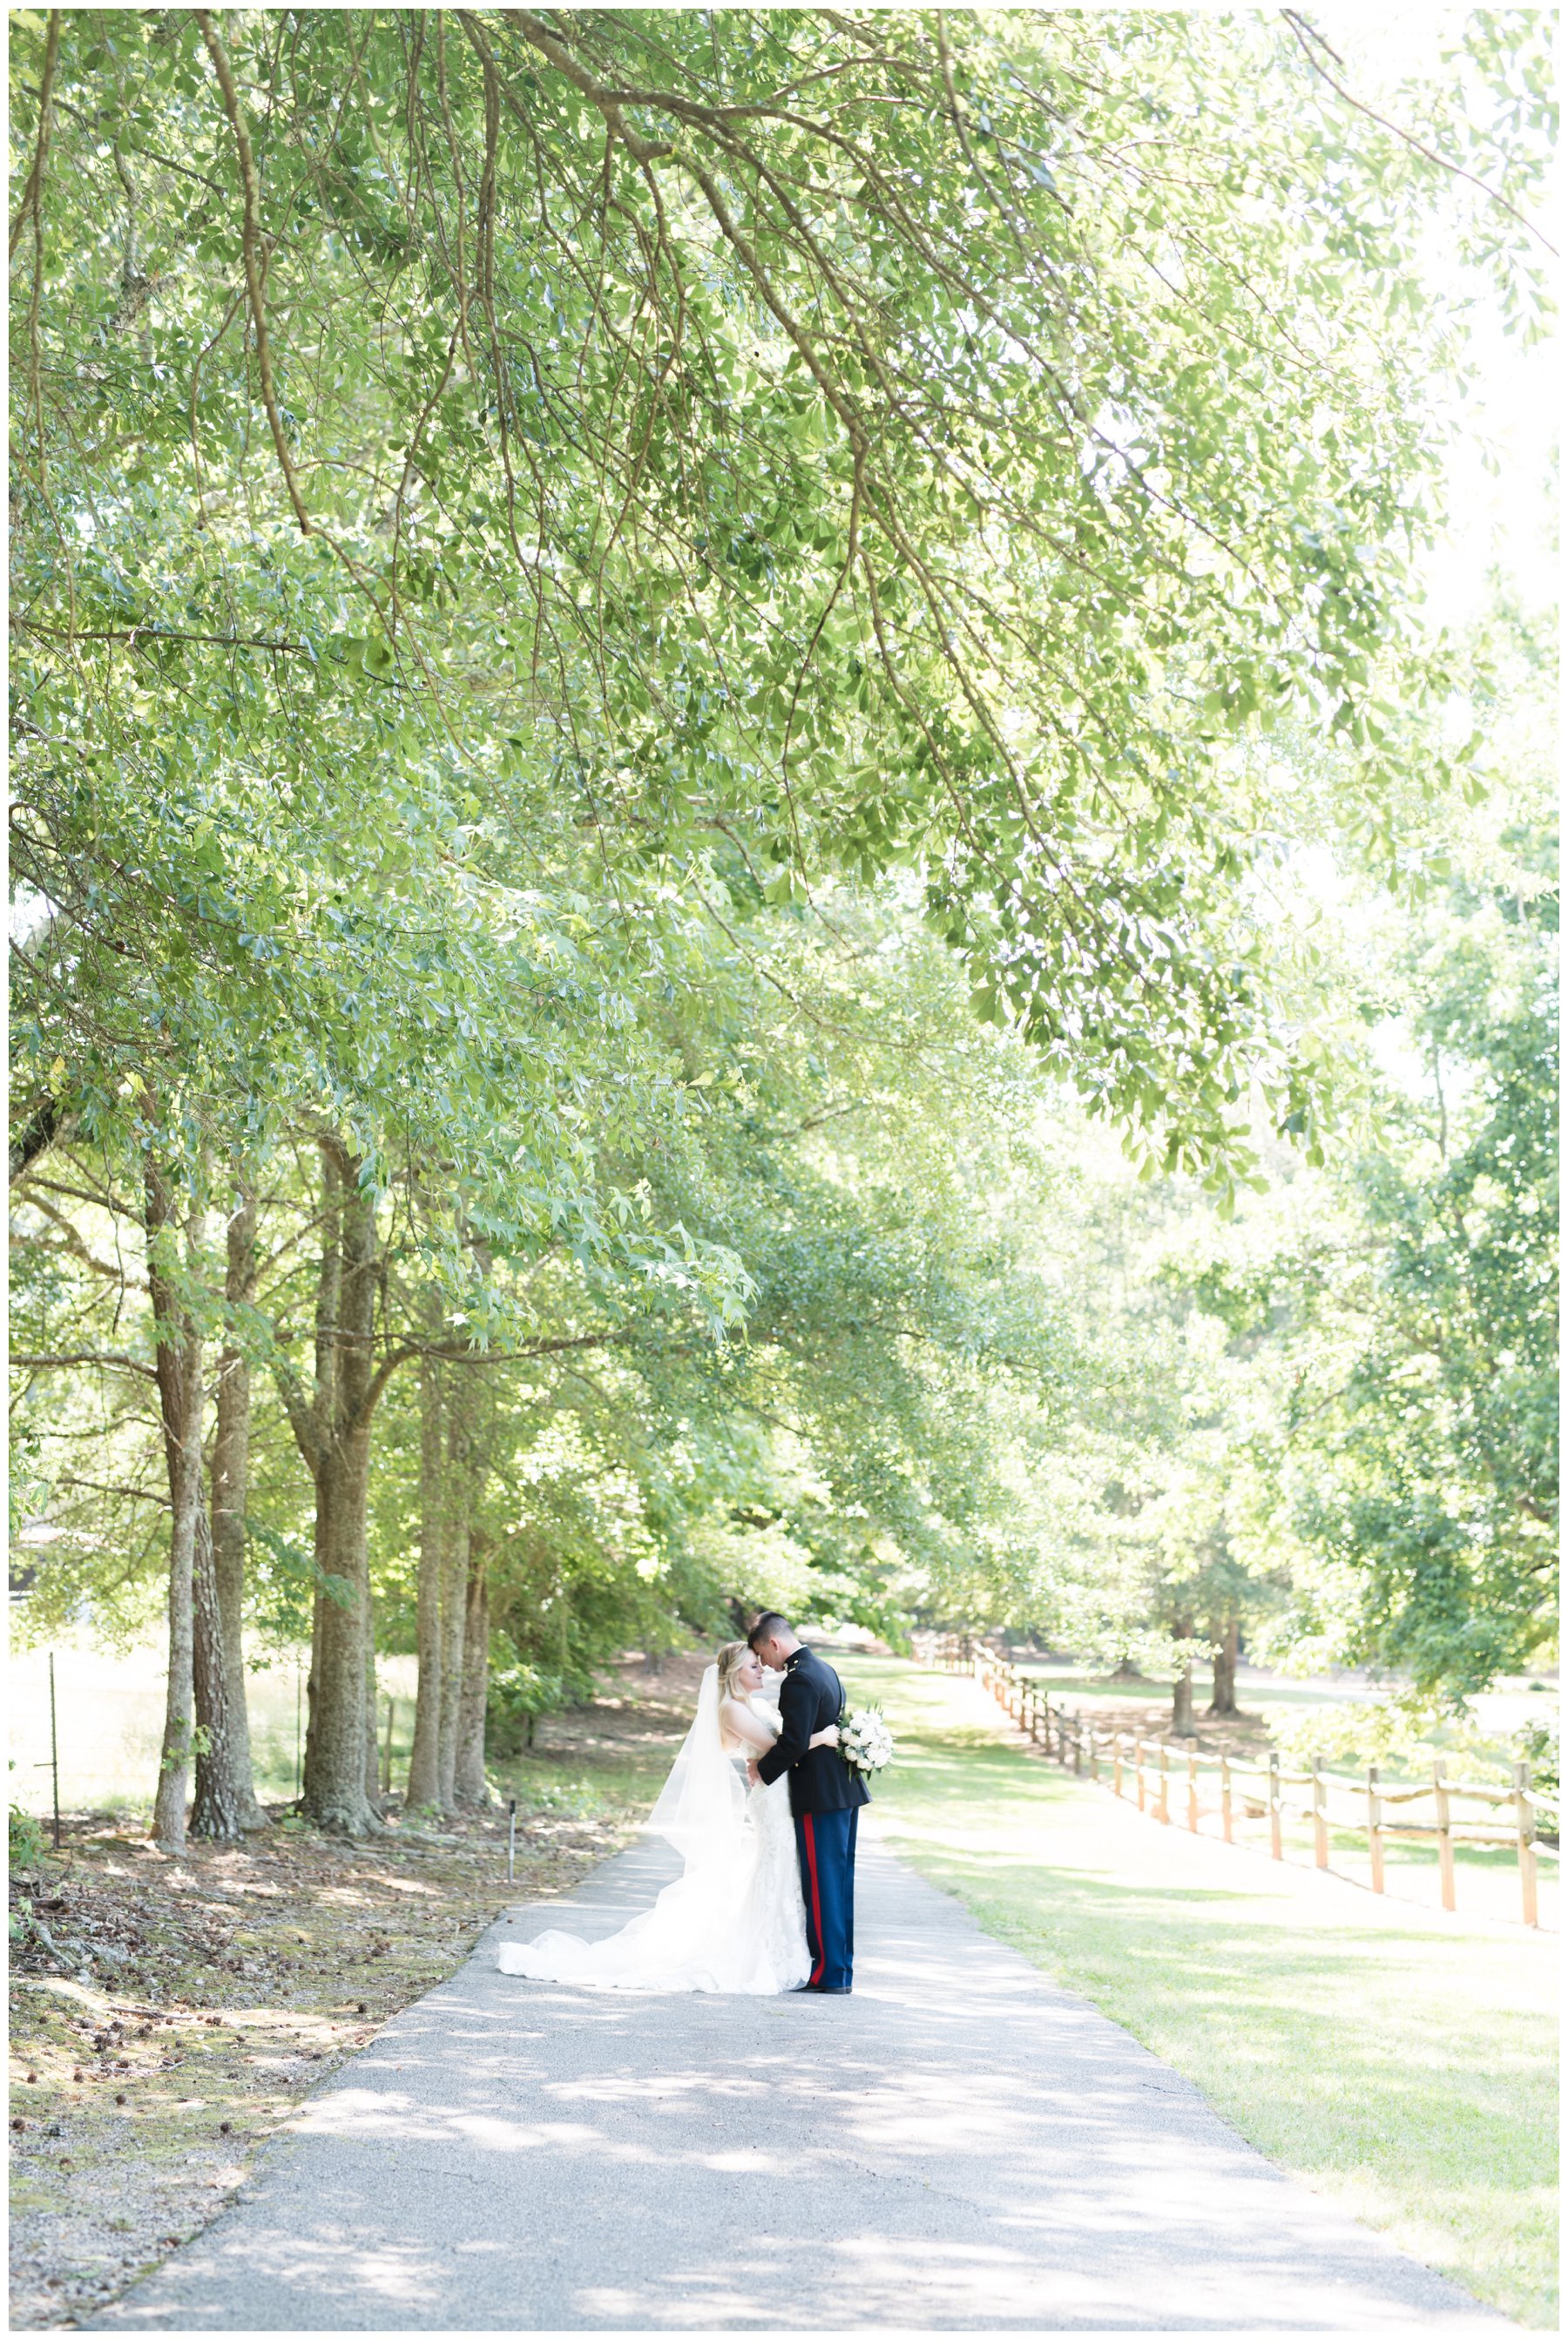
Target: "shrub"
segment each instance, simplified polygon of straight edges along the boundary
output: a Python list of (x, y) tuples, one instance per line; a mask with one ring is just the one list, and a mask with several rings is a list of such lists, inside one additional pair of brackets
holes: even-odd
[(45, 1841), (45, 1826), (40, 1820), (14, 1803), (9, 1806), (8, 1846), (9, 1864), (13, 1872), (35, 1867), (43, 1857)]
[(491, 1756), (505, 1758), (532, 1745), (534, 1726), (539, 1717), (558, 1710), (571, 1701), (569, 1686), (561, 1674), (545, 1670), (524, 1659), (491, 1671), (486, 1720), (487, 1750)]

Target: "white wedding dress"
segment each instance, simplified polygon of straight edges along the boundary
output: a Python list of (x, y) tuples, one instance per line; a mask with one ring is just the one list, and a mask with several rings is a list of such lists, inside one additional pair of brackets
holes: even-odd
[[(646, 1826), (681, 1851), (685, 1869), (647, 1909), (609, 1938), (592, 1942), (553, 1929), (527, 1942), (503, 1944), (497, 1959), (500, 1971), (537, 1979), (625, 1991), (776, 1995), (806, 1982), (810, 1966), (787, 1774), (769, 1786), (747, 1787), (745, 1755), (727, 1752), (720, 1730), (716, 1666), (704, 1673), (697, 1716)], [(778, 1734), (778, 1709), (755, 1697), (746, 1703)]]

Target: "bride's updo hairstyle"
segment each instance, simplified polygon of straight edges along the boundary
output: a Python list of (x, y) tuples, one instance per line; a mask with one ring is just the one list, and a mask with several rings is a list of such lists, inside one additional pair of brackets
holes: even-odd
[(718, 1684), (719, 1699), (736, 1698), (743, 1701), (745, 1694), (735, 1687), (735, 1676), (753, 1655), (746, 1641), (733, 1641), (722, 1646), (717, 1653)]

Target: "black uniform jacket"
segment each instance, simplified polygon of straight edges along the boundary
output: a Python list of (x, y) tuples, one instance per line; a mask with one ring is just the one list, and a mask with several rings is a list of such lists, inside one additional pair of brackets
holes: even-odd
[(853, 1809), (871, 1800), (862, 1775), (849, 1767), (833, 1746), (810, 1749), (808, 1742), (817, 1730), (838, 1720), (844, 1705), (842, 1687), (835, 1671), (812, 1651), (802, 1647), (788, 1660), (779, 1699), (782, 1727), (779, 1740), (759, 1760), (757, 1771), (766, 1784), (789, 1770), (791, 1810), (795, 1816)]

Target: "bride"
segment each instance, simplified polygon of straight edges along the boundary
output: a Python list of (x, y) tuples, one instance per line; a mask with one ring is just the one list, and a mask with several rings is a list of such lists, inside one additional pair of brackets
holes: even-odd
[[(763, 1671), (745, 1641), (734, 1641), (721, 1649), (702, 1677), (696, 1717), (646, 1825), (682, 1853), (684, 1874), (617, 1933), (594, 1942), (552, 1929), (526, 1943), (503, 1944), (497, 1962), (501, 1972), (603, 1988), (772, 1995), (804, 1986), (810, 1968), (787, 1773), (769, 1786), (746, 1787), (746, 1761), (772, 1745), (780, 1729), (778, 1709), (759, 1699)], [(814, 1735), (812, 1747), (837, 1741), (831, 1727)]]

